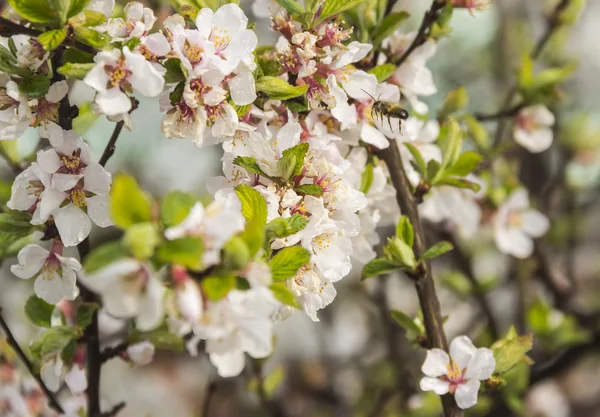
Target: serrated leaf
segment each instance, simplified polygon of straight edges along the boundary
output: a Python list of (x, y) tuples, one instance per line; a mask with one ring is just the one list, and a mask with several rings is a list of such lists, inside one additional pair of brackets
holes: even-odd
[(59, 353), (73, 340), (78, 336), (78, 332), (73, 328), (66, 326), (59, 326), (50, 328), (43, 333), (32, 343), (30, 348), (33, 354), (40, 358)]
[[(92, 0), (70, 0), (70, 6), (67, 15), (69, 18), (74, 16), (83, 11), (90, 4)], [(85, 11), (86, 15), (86, 19), (87, 17), (87, 13), (92, 11), (87, 10)], [(95, 13), (100, 13), (98, 12), (92, 12)], [(104, 23), (102, 22), (97, 25)], [(100, 15), (101, 13), (103, 17), (104, 16), (101, 12)]]
[(8, 0), (9, 5), (20, 15), (25, 19), (35, 23), (48, 23), (55, 20), (55, 15), (49, 4), (48, 0)]
[(151, 202), (150, 198), (143, 192), (133, 177), (126, 175), (119, 175), (114, 178), (110, 195), (110, 202), (112, 217), (116, 225), (122, 228), (126, 228), (134, 224), (146, 222), (150, 221), (152, 217)]
[(169, 95), (170, 103), (174, 106), (176, 105), (183, 100), (183, 92), (185, 88), (185, 82), (183, 81), (179, 83), (178, 83), (173, 90)]
[(245, 169), (249, 172), (269, 178), (262, 170), (258, 164), (255, 158), (251, 157), (242, 156), (238, 156), (233, 160), (233, 164)]
[(412, 248), (414, 241), (414, 232), (412, 224), (407, 216), (403, 215), (400, 219), (396, 227), (396, 236), (400, 238), (404, 242), (411, 248)]
[(186, 80), (185, 75), (181, 67), (181, 61), (176, 58), (171, 58), (166, 60), (163, 64), (166, 70), (165, 76), (165, 83), (169, 84), (170, 83), (179, 83)]
[(318, 197), (323, 195), (323, 190), (320, 186), (313, 184), (304, 184), (294, 188), (294, 190), (297, 194), (306, 195), (316, 196)]
[(365, 0), (326, 0), (326, 1), (322, 9), (319, 21), (323, 21), (352, 8), (355, 7)]
[(477, 193), (481, 188), (480, 184), (461, 178), (442, 178), (435, 181), (435, 185), (439, 186), (440, 185), (452, 186), (453, 187), (465, 189), (469, 189)]
[(38, 98), (42, 97), (46, 95), (49, 89), (50, 85), (50, 80), (47, 76), (43, 75), (38, 75), (31, 77), (24, 80), (19, 84), (19, 90), (30, 98)]
[(422, 177), (429, 177), (428, 172), (428, 167), (425, 162), (418, 148), (412, 144), (408, 142), (404, 142), (405, 147), (407, 148), (413, 157), (417, 168)]
[(67, 34), (65, 28), (60, 28), (62, 29), (51, 30), (43, 33), (39, 35), (37, 39), (44, 48), (44, 49), (49, 51), (53, 50), (59, 46), (65, 39)]
[(362, 280), (372, 277), (393, 272), (400, 269), (400, 266), (393, 263), (384, 258), (376, 258), (369, 262), (363, 267), (362, 274)]
[(241, 202), (242, 208), (242, 213), (246, 220), (246, 221), (251, 222), (255, 221), (259, 224), (264, 226), (266, 224), (267, 214), (267, 207), (265, 198), (260, 193), (260, 192), (249, 186), (244, 184), (240, 184), (234, 188), (236, 193)]
[(425, 251), (421, 257), (421, 261), (432, 259), (440, 256), (454, 249), (453, 245), (449, 242), (443, 241), (437, 243)]
[(77, 326), (83, 329), (87, 328), (92, 322), (94, 313), (99, 309), (99, 305), (96, 303), (83, 303), (78, 307), (76, 317), (76, 322)]
[(276, 0), (278, 4), (282, 6), (287, 12), (293, 15), (297, 15), (301, 14), (305, 12), (305, 10), (303, 6), (297, 2), (293, 0)]
[(381, 23), (378, 25), (373, 34), (373, 42), (374, 47), (378, 46), (383, 40), (389, 36), (398, 29), (407, 18), (410, 17), (410, 14), (404, 11), (401, 12), (391, 13), (384, 17)]
[(421, 333), (421, 328), (415, 323), (413, 319), (412, 319), (402, 312), (398, 310), (391, 310), (390, 313), (391, 317), (402, 327), (409, 331), (414, 333), (418, 335)]
[(308, 85), (300, 86), (293, 86), (287, 82), (279, 78), (272, 76), (264, 76), (256, 81), (256, 86), (257, 90), (266, 93), (271, 99), (278, 100), (285, 100), (304, 95), (308, 88)]
[(25, 312), (30, 321), (34, 324), (41, 327), (51, 327), (51, 317), (54, 310), (55, 306), (48, 303), (34, 295), (30, 296), (25, 305)]
[(473, 151), (468, 151), (463, 153), (462, 153), (454, 164), (446, 169), (445, 175), (451, 175), (463, 177), (469, 174), (478, 167), (479, 163), (483, 160), (483, 156)]
[(71, 63), (69, 62), (58, 68), (58, 73), (66, 77), (78, 79), (83, 80), (87, 74), (95, 65), (94, 63)]
[(284, 248), (278, 251), (268, 262), (272, 275), (273, 282), (281, 282), (293, 277), (301, 267), (305, 266), (309, 262), (311, 257), (309, 251), (300, 246), (293, 246)]
[(100, 246), (92, 250), (86, 257), (83, 264), (84, 270), (88, 273), (92, 273), (104, 268), (116, 261), (124, 258), (128, 256), (128, 253), (122, 245), (120, 241), (104, 243)]
[(86, 27), (79, 26), (74, 28), (74, 33), (77, 40), (93, 47), (97, 48), (102, 49), (107, 46), (110, 42), (110, 36), (104, 33), (99, 32), (93, 29)]
[(533, 335), (529, 334), (521, 336), (517, 335), (512, 327), (506, 337), (496, 342), (491, 348), (493, 352), (496, 363), (495, 374), (500, 375), (505, 373), (524, 361), (527, 353), (533, 348)]
[(200, 237), (186, 237), (167, 241), (157, 247), (156, 257), (159, 262), (169, 264), (175, 264), (180, 265), (195, 271), (201, 270), (202, 266), (203, 242)]
[(282, 158), (277, 163), (282, 167), (289, 166), (290, 174), (288, 178), (296, 176), (301, 174), (304, 167), (305, 157), (308, 151), (309, 147), (309, 143), (303, 143), (295, 146), (291, 148), (286, 149), (282, 154)]
[(385, 81), (393, 75), (397, 68), (394, 64), (387, 63), (387, 64), (378, 65), (370, 70), (369, 73), (375, 75), (379, 84)]
[(284, 304), (296, 308), (301, 308), (300, 304), (292, 292), (285, 284), (281, 282), (276, 282), (278, 283), (274, 283), (269, 287), (276, 299), (277, 299)]
[(283, 238), (294, 234), (304, 229), (308, 223), (308, 220), (304, 217), (295, 213), (294, 215), (288, 218), (284, 218), (280, 217), (274, 219), (267, 224), (266, 229), (273, 237), (279, 238)]
[(175, 226), (181, 223), (189, 214), (193, 206), (197, 203), (197, 199), (191, 194), (179, 191), (170, 191), (163, 199), (161, 203), (160, 214), (161, 221), (166, 228)]
[(203, 294), (209, 299), (214, 301), (219, 300), (225, 297), (230, 291), (236, 287), (236, 277), (232, 275), (225, 275), (223, 276), (209, 276), (204, 278), (201, 283)]

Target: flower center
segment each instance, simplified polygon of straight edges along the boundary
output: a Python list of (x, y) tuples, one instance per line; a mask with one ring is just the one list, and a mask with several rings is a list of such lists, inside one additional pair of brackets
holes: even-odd
[(190, 81), (190, 89), (194, 92), (195, 96), (198, 100), (201, 100), (202, 96), (206, 94), (211, 91), (213, 87), (204, 84), (200, 78), (197, 78)]
[(108, 88), (121, 86), (127, 79), (132, 73), (127, 67), (126, 64), (125, 58), (122, 54), (118, 59), (115, 65), (106, 65), (105, 70), (109, 76)]
[(69, 198), (73, 203), (75, 205), (78, 207), (82, 208), (87, 206), (86, 197), (86, 196), (83, 190), (79, 189), (75, 189), (70, 192), (69, 197)]
[(45, 188), (41, 181), (37, 180), (31, 180), (30, 179), (29, 184), (26, 188), (28, 190), (28, 194), (33, 196), (38, 199), (40, 198), (42, 193), (44, 192)]
[(447, 366), (448, 371), (446, 375), (441, 378), (445, 380), (450, 383), (449, 393), (454, 394), (458, 386), (464, 383), (465, 381), (464, 377), (464, 373), (452, 359)]
[(18, 107), (19, 103), (19, 102), (14, 99), (7, 94), (7, 92), (6, 88), (0, 88), (0, 110), (5, 110), (11, 107)]
[(37, 106), (33, 109), (36, 113), (35, 120), (35, 127), (46, 122), (56, 122), (58, 119), (58, 110), (61, 103), (53, 103), (48, 101), (44, 98), (39, 98), (38, 101)]
[(212, 126), (218, 119), (222, 114), (223, 112), (222, 108), (219, 106), (205, 106), (205, 108), (207, 119), (207, 124), (208, 126)]
[(62, 155), (60, 158), (64, 165), (67, 169), (68, 170), (72, 172), (78, 170), (80, 166), (80, 157), (77, 155)]
[(193, 44), (195, 45), (190, 44), (187, 39), (184, 44), (184, 53), (190, 62), (190, 63), (195, 64), (199, 63), (202, 59), (202, 53), (205, 51), (197, 44)]
[(60, 263), (58, 259), (54, 254), (55, 253), (50, 253), (47, 259), (42, 268), (40, 276), (44, 280), (50, 280), (54, 279), (56, 275), (59, 271)]
[(231, 40), (230, 36), (227, 35), (227, 31), (222, 29), (218, 29), (212, 33), (211, 39), (214, 45), (215, 45), (216, 53), (218, 53), (225, 49), (229, 44)]

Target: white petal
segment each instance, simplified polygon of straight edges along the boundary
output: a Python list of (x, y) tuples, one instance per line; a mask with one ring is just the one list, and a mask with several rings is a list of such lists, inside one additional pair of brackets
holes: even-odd
[(91, 230), (91, 222), (87, 214), (83, 212), (80, 208), (72, 204), (58, 210), (54, 216), (55, 223), (61, 238), (65, 246), (75, 246), (83, 241), (89, 234)]
[(466, 379), (486, 380), (491, 377), (494, 371), (496, 364), (493, 352), (489, 349), (485, 348), (479, 348), (469, 363), (465, 375)]
[(18, 254), (18, 258), (19, 264), (12, 265), (10, 269), (13, 274), (22, 279), (28, 279), (40, 271), (47, 259), (49, 252), (45, 249), (38, 245), (30, 244), (24, 247)]
[(40, 375), (42, 380), (48, 389), (52, 392), (56, 392), (60, 389), (62, 372), (63, 365), (62, 361), (58, 356), (42, 364), (40, 371)]
[(426, 391), (433, 391), (439, 395), (443, 395), (448, 394), (450, 385), (449, 382), (441, 380), (437, 378), (427, 377), (423, 377), (420, 382), (420, 386), (421, 390)]
[(129, 358), (135, 365), (142, 366), (146, 365), (152, 362), (154, 355), (155, 351), (155, 347), (151, 342), (147, 341), (144, 341), (131, 345), (127, 348), (127, 354)]
[(450, 349), (450, 356), (452, 359), (458, 366), (461, 370), (465, 369), (476, 352), (477, 348), (473, 344), (470, 339), (466, 336), (458, 336), (451, 342)]
[(50, 304), (55, 304), (62, 300), (63, 296), (63, 283), (61, 278), (58, 273), (48, 274), (42, 274), (39, 275), (34, 284), (34, 291), (37, 296)]
[(106, 195), (110, 192), (111, 178), (111, 174), (106, 171), (99, 163), (92, 162), (85, 168), (84, 175), (84, 190), (100, 195)]
[(432, 377), (437, 377), (448, 374), (448, 366), (450, 362), (450, 358), (446, 352), (440, 349), (435, 348), (427, 351), (427, 355), (421, 369), (423, 373), (427, 376)]
[(129, 50), (126, 46), (123, 50), (126, 57), (128, 67), (132, 70), (132, 75), (128, 78), (132, 86), (143, 95), (147, 97), (156, 97), (162, 92), (164, 85), (164, 77), (146, 60), (144, 56), (138, 53), (129, 51)]
[(95, 195), (97, 196), (90, 197), (86, 199), (87, 205), (87, 213), (91, 220), (97, 225), (102, 228), (112, 226), (114, 223), (112, 219), (109, 205), (108, 196)]
[(389, 142), (387, 138), (377, 129), (368, 123), (364, 122), (361, 125), (360, 137), (363, 141), (376, 147), (379, 149), (385, 149), (389, 147)]
[(165, 287), (155, 278), (150, 278), (143, 297), (141, 301), (139, 315), (136, 321), (136, 327), (142, 331), (149, 331), (154, 329), (160, 325), (163, 319), (164, 311), (163, 304), (164, 306), (163, 300), (165, 292)]
[(469, 408), (473, 406), (477, 403), (477, 399), (478, 393), (481, 383), (476, 380), (471, 380), (464, 384), (459, 385), (455, 393), (455, 399), (457, 404), (461, 409), (465, 409)]
[(51, 122), (46, 122), (48, 123), (42, 124), (39, 128), (39, 133), (40, 137), (49, 139), (50, 144), (54, 147), (58, 147), (62, 146), (63, 140), (63, 131), (61, 127), (55, 123)]
[(52, 177), (52, 187), (60, 191), (66, 191), (74, 188), (81, 178), (82, 176), (78, 174), (71, 174), (55, 173)]
[(68, 83), (64, 80), (53, 83), (52, 85), (51, 85), (46, 96), (47, 101), (53, 103), (57, 103), (63, 99), (67, 94), (69, 90)]
[(108, 116), (113, 116), (128, 112), (131, 108), (131, 101), (127, 94), (123, 93), (119, 88), (115, 87), (108, 90), (104, 93), (98, 93), (95, 100), (103, 113)]
[(38, 152), (37, 157), (37, 162), (40, 167), (47, 173), (53, 173), (57, 171), (63, 165), (54, 149), (48, 149), (50, 150), (42, 151)]
[(548, 149), (551, 145), (553, 141), (553, 132), (551, 128), (542, 128), (536, 129), (530, 132), (522, 129), (516, 128), (514, 134), (514, 138), (516, 142), (531, 152), (536, 153), (542, 152)]
[(358, 100), (367, 100), (371, 97), (368, 95), (374, 96), (377, 85), (377, 79), (374, 74), (369, 74), (363, 71), (356, 70), (349, 75), (347, 81), (342, 80), (342, 85), (347, 94), (351, 97)]
[(540, 212), (536, 210), (530, 209), (521, 214), (521, 226), (524, 231), (531, 236), (537, 238), (543, 236), (548, 230), (550, 226), (549, 219), (545, 215)]
[(244, 72), (232, 78), (229, 82), (229, 87), (232, 99), (236, 105), (240, 105), (241, 106), (253, 103), (257, 96), (256, 93), (256, 89), (253, 75), (249, 72)]
[(85, 370), (79, 364), (74, 364), (69, 372), (65, 376), (65, 382), (69, 388), (72, 394), (76, 395), (85, 392), (88, 386), (86, 374)]
[(79, 293), (79, 289), (76, 284), (77, 283), (76, 276), (74, 270), (63, 264), (62, 277), (62, 295), (64, 299), (69, 300), (74, 300), (78, 297)]
[(233, 352), (218, 354), (213, 353), (209, 354), (211, 363), (215, 366), (220, 377), (233, 377), (239, 375), (245, 367), (245, 359), (243, 351), (233, 351)]

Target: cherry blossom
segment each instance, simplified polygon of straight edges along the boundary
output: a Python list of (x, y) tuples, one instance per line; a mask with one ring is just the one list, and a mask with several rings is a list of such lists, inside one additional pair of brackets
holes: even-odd
[(453, 340), (450, 346), (450, 355), (444, 351), (436, 348), (429, 350), (421, 371), (426, 375), (420, 382), (421, 389), (425, 391), (434, 391), (437, 395), (453, 394), (457, 404), (461, 409), (467, 409), (477, 404), (477, 397), (481, 382), (491, 377), (496, 366), (492, 350), (485, 348), (476, 348), (467, 336), (459, 336)]
[(0, 74), (0, 140), (12, 140), (17, 139), (22, 136), (29, 126), (33, 117), (28, 98), (19, 91), (18, 86), (14, 81), (8, 79), (7, 74)]
[(102, 31), (106, 31), (111, 37), (113, 42), (127, 41), (132, 38), (143, 38), (152, 28), (156, 19), (151, 8), (143, 7), (142, 3), (134, 2), (128, 2), (123, 11), (126, 19), (120, 18), (110, 18), (106, 24), (95, 29)]
[(143, 366), (148, 364), (152, 362), (154, 355), (155, 351), (155, 347), (151, 342), (147, 341), (142, 341), (129, 346), (126, 351), (127, 358), (133, 363), (138, 366)]
[(542, 105), (534, 105), (523, 109), (519, 112), (515, 120), (514, 138), (517, 143), (533, 153), (543, 152), (551, 146), (553, 139), (553, 134), (552, 127), (555, 122), (554, 114)]

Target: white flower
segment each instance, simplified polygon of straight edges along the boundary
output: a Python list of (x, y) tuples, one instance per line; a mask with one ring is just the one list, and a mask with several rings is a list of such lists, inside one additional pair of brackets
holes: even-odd
[(126, 41), (132, 38), (140, 38), (147, 34), (152, 28), (156, 18), (153, 13), (152, 9), (143, 7), (142, 3), (134, 2), (129, 2), (123, 10), (126, 19), (118, 18), (110, 18), (107, 23), (96, 30), (105, 31), (113, 38), (111, 42), (117, 42)]
[[(85, 239), (91, 231), (91, 220), (102, 228), (112, 225), (109, 212), (108, 195), (110, 190), (111, 176), (99, 163), (90, 160), (89, 148), (74, 131), (65, 131), (63, 145), (58, 148), (38, 152), (38, 163), (46, 172), (52, 174), (52, 193), (54, 206), (50, 209), (62, 240), (66, 246), (75, 246)], [(66, 205), (61, 205), (65, 200), (69, 200)]]
[(447, 186), (437, 186), (432, 188), (425, 197), (424, 201), (419, 207), (419, 213), (426, 219), (433, 222), (437, 222), (448, 221), (452, 226), (456, 227), (459, 233), (466, 238), (472, 238), (476, 233), (480, 223), (482, 213), (479, 205), (476, 200), (476, 193), (470, 190)]
[(73, 300), (78, 297), (79, 291), (76, 285), (76, 272), (82, 268), (80, 264), (75, 258), (62, 257), (63, 245), (57, 238), (52, 246), (51, 250), (49, 251), (36, 244), (30, 244), (24, 247), (18, 254), (18, 264), (11, 266), (11, 272), (20, 278), (27, 279), (37, 276), (34, 286), (34, 290), (37, 296), (50, 304), (56, 304), (62, 299)]
[(426, 376), (420, 380), (420, 388), (425, 391), (433, 391), (440, 396), (449, 393), (454, 394), (457, 405), (462, 409), (470, 408), (476, 404), (479, 389), (482, 381), (486, 380), (491, 377), (496, 366), (492, 350), (485, 348), (476, 348), (467, 336), (459, 336), (453, 340), (450, 346), (450, 355), (441, 349), (432, 349), (427, 352), (427, 356), (421, 370)]
[(62, 382), (64, 369), (63, 362), (59, 354), (56, 354), (42, 358), (40, 370), (40, 376), (46, 387), (52, 392), (57, 392), (60, 388)]
[(278, 4), (275, 0), (254, 0), (252, 3), (252, 12), (256, 18), (268, 19), (277, 12), (280, 6)]
[(38, 164), (34, 162), (25, 170), (16, 177), (13, 183), (11, 191), (11, 197), (7, 204), (8, 208), (15, 210), (26, 211), (33, 211), (31, 224), (43, 224), (48, 218), (52, 212), (62, 200), (60, 195), (56, 196), (56, 191), (51, 186), (51, 175), (43, 170)]
[(130, 98), (123, 90), (127, 90), (132, 87), (146, 97), (156, 97), (162, 92), (164, 84), (163, 74), (142, 55), (138, 52), (131, 52), (128, 47), (124, 47), (122, 52), (117, 49), (99, 52), (94, 58), (96, 64), (88, 73), (84, 79), (85, 83), (97, 91), (95, 101), (103, 113), (109, 116), (113, 116), (128, 112), (132, 106)]
[(92, 0), (88, 7), (88, 9), (93, 11), (97, 11), (103, 14), (107, 18), (111, 16), (115, 4), (115, 0)]
[(496, 244), (501, 252), (523, 259), (529, 257), (533, 252), (534, 247), (533, 238), (538, 238), (545, 234), (549, 228), (550, 224), (548, 218), (543, 214), (536, 210), (530, 208), (528, 194), (525, 189), (518, 189), (512, 193), (508, 199), (498, 210), (494, 219), (494, 227)]
[(28, 102), (28, 98), (19, 91), (17, 84), (13, 81), (9, 81), (5, 79), (0, 88), (0, 140), (13, 140), (22, 136), (29, 126), (33, 118), (31, 110)]
[(90, 274), (79, 273), (79, 279), (93, 291), (101, 295), (105, 309), (111, 315), (118, 318), (136, 318), (136, 328), (142, 331), (152, 330), (159, 326), (163, 319), (164, 309), (163, 300), (165, 292), (165, 288), (151, 266), (134, 259), (127, 258), (115, 262), (104, 268)]
[(63, 130), (56, 122), (58, 118), (58, 109), (60, 105), (60, 101), (68, 94), (69, 90), (67, 82), (63, 80), (51, 85), (45, 97), (35, 100), (34, 109), (36, 114), (35, 119), (35, 125), (39, 127), (39, 133), (41, 138), (47, 138), (53, 147), (61, 146), (63, 142)]
[(65, 374), (64, 379), (72, 394), (77, 395), (85, 392), (87, 388), (88, 384), (87, 379), (85, 368), (80, 364), (74, 363), (69, 371)]
[(135, 365), (142, 366), (146, 365), (152, 362), (154, 357), (155, 349), (154, 345), (148, 341), (144, 341), (128, 346), (127, 351), (127, 356)]
[(315, 271), (309, 268), (305, 267), (300, 269), (294, 278), (288, 281), (288, 284), (302, 306), (304, 311), (312, 320), (316, 322), (320, 321), (317, 316), (317, 312), (333, 302), (337, 294), (333, 284), (329, 282), (324, 282)]
[(516, 142), (528, 150), (533, 153), (538, 153), (546, 150), (551, 146), (553, 139), (553, 134), (552, 127), (555, 122), (555, 116), (543, 105), (536, 105), (527, 107), (520, 111), (515, 120), (514, 137)]
[(230, 194), (230, 196), (216, 196), (215, 200), (205, 209), (201, 203), (195, 203), (188, 215), (179, 225), (168, 228), (165, 232), (165, 237), (170, 240), (181, 238), (187, 236), (199, 236), (203, 238), (204, 243), (203, 262), (204, 266), (208, 266), (219, 263), (220, 258), (220, 252), (224, 244), (236, 234), (242, 231), (245, 224), (245, 220), (241, 212), (241, 206), (235, 194)]

